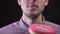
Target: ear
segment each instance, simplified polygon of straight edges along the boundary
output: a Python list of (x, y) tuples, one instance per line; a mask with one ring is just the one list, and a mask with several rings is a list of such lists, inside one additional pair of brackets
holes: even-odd
[(21, 0), (17, 0), (18, 4), (21, 5)]
[(50, 0), (46, 0), (45, 5), (47, 6), (49, 1)]

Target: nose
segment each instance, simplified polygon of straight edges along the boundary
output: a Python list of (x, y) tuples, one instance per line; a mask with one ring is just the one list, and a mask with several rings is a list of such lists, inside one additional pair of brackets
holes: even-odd
[(34, 2), (36, 0), (29, 0), (29, 2)]

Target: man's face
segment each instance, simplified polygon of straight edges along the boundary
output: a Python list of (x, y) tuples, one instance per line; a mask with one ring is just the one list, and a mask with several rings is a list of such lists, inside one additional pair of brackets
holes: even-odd
[[(22, 11), (23, 9), (23, 14), (24, 14), (29, 17), (34, 17), (40, 15), (43, 11), (44, 7), (48, 4), (48, 0), (19, 0), (18, 2), (20, 6), (21, 4)], [(20, 2), (19, 3), (19, 1), (20, 1)]]

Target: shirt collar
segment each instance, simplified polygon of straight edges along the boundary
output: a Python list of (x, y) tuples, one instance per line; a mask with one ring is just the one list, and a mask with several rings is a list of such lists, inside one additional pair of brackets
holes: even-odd
[(27, 31), (28, 29), (28, 27), (23, 23), (22, 18), (21, 18), (19, 23), (21, 28), (22, 28)]
[[(24, 22), (22, 19), (23, 18), (21, 18), (19, 23), (21, 28), (24, 28), (26, 31), (28, 28), (28, 27)], [(43, 25), (45, 21), (44, 15), (43, 18)]]

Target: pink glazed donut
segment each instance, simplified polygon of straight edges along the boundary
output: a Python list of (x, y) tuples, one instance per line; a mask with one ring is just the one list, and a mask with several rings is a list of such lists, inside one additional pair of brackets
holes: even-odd
[(55, 30), (50, 26), (43, 24), (33, 24), (29, 26), (29, 30), (30, 34), (55, 34)]

